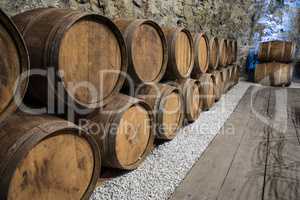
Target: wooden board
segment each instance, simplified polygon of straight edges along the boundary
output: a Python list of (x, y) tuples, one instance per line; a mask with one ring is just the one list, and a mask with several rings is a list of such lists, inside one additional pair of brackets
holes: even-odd
[(178, 70), (180, 74), (185, 75), (189, 72), (191, 66), (192, 58), (192, 46), (190, 42), (189, 38), (185, 32), (182, 31), (178, 33), (176, 40), (175, 51), (176, 63), (178, 67)]
[(278, 90), (271, 88), (266, 88), (250, 87), (236, 109), (217, 136), (204, 153), (198, 162), (183, 182), (171, 199), (215, 199), (230, 200), (245, 199), (249, 200), (266, 199), (285, 199), (294, 200), (299, 199), (300, 195), (299, 190), (300, 172), (299, 168), (300, 152), (299, 132), (300, 116), (300, 89), (282, 89)]
[(116, 155), (118, 160), (121, 165), (126, 166), (132, 165), (136, 163), (143, 155), (148, 145), (151, 133), (150, 132), (150, 118), (148, 112), (140, 106), (133, 106), (127, 110), (123, 115), (120, 122), (117, 133), (116, 138)]
[(300, 133), (300, 111), (300, 95), (299, 89), (291, 89), (287, 90), (283, 89), (278, 89), (275, 94), (278, 101), (277, 106), (276, 113), (274, 113), (274, 127), (270, 133), (268, 140), (269, 143), (267, 164), (265, 174), (264, 199), (284, 199), (295, 200), (300, 198)]
[[(113, 32), (106, 25), (90, 20), (81, 20), (72, 26), (65, 34), (60, 46), (59, 57), (59, 67), (64, 74), (64, 83), (66, 86), (73, 87), (77, 86), (76, 90), (69, 94), (78, 101), (84, 104), (90, 104), (97, 103), (111, 94), (115, 87), (120, 75), (121, 65), (121, 50), (117, 39)], [(92, 86), (88, 88), (87, 81), (92, 85)]]
[[(250, 113), (250, 108), (246, 106), (251, 93), (248, 91), (237, 108), (235, 114), (231, 116), (233, 120), (231, 125), (228, 121), (220, 131), (219, 135), (215, 138), (205, 151), (199, 160), (180, 186), (177, 189), (175, 193), (171, 199), (178, 200), (187, 198), (194, 199), (216, 199), (218, 192), (220, 189), (225, 176), (231, 163), (232, 158), (237, 150), (238, 146), (242, 137), (242, 134), (232, 134), (232, 127), (242, 127), (246, 125), (249, 119), (247, 115), (243, 116), (243, 113)], [(240, 118), (245, 117), (243, 121), (239, 122), (236, 120)], [(242, 109), (244, 112), (241, 112)]]
[(37, 199), (55, 199), (62, 200), (69, 199), (80, 200), (89, 186), (92, 176), (94, 168), (94, 159), (93, 152), (89, 144), (83, 139), (77, 136), (69, 134), (66, 132), (59, 133), (59, 135), (48, 138), (36, 145), (19, 164), (12, 178), (8, 195), (8, 200)]
[(142, 81), (150, 82), (156, 79), (159, 75), (162, 69), (164, 54), (163, 44), (159, 34), (155, 28), (150, 25), (146, 24), (141, 24), (135, 31), (133, 39), (132, 48), (132, 55), (133, 65), (137, 74)]
[(270, 109), (271, 91), (264, 89), (254, 93), (254, 96), (250, 97), (248, 102), (250, 102), (250, 98), (253, 98), (254, 102), (250, 112), (250, 120), (247, 125), (240, 129), (235, 130), (244, 133), (243, 138), (240, 143), (240, 146), (233, 160), (224, 180), (222, 187), (218, 193), (218, 197), (222, 197), (222, 199), (247, 199), (252, 200), (261, 198), (263, 194), (264, 176), (267, 154), (267, 142), (264, 140), (260, 140), (256, 139), (258, 134), (268, 135), (270, 128), (258, 118), (253, 112), (256, 112), (267, 119), (270, 113)]

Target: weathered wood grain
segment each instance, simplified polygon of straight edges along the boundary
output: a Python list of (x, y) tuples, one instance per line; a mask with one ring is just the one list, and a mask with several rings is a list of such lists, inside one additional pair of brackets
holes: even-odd
[[(288, 199), (294, 200), (299, 199), (300, 195), (299, 189), (300, 165), (300, 142), (299, 138), (300, 128), (300, 89), (279, 89), (259, 87), (251, 87), (246, 93), (237, 108), (218, 135), (210, 145), (190, 173), (183, 182), (171, 199), (216, 199), (227, 200), (248, 199), (252, 200), (263, 199)], [(230, 131), (234, 130), (234, 135), (227, 135)]]

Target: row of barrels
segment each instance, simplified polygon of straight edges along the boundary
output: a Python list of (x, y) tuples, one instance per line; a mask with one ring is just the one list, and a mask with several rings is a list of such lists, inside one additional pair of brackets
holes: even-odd
[(237, 40), (233, 39), (221, 39), (214, 37), (210, 39), (210, 54), (209, 71), (211, 71), (228, 66), (233, 64), (237, 61), (238, 51), (238, 45)]
[[(33, 116), (19, 112), (10, 116), (1, 126), (0, 136), (1, 152), (1, 196), (5, 199), (19, 199), (24, 197), (34, 199), (46, 198), (67, 199), (88, 199), (94, 188), (101, 171), (101, 166), (123, 169), (135, 169), (146, 157), (153, 147), (154, 138), (168, 140), (173, 139), (176, 135), (177, 130), (181, 128), (184, 120), (193, 121), (198, 118), (202, 109), (208, 109), (232, 86), (238, 82), (237, 66), (212, 73), (204, 75), (198, 80), (189, 79), (180, 87), (176, 87), (166, 84), (148, 85), (139, 92), (137, 98), (130, 97), (126, 95), (120, 94), (106, 106), (104, 110), (95, 115), (87, 117), (88, 122), (79, 127), (67, 121), (52, 116)], [(95, 123), (106, 127), (105, 131), (93, 135), (93, 128)]]
[[(222, 68), (236, 59), (236, 42), (232, 40), (212, 45), (203, 33), (191, 34), (186, 28), (162, 28), (150, 20), (131, 20), (118, 19), (113, 22), (107, 18), (96, 14), (53, 8), (40, 8), (16, 15), (11, 19), (0, 10), (0, 48), (4, 50), (0, 56), (1, 83), (0, 116), (1, 123), (0, 138), (0, 195), (1, 199), (88, 199), (94, 188), (101, 171), (101, 166), (130, 170), (137, 168), (153, 148), (154, 139), (172, 140), (185, 121), (192, 122), (198, 118), (201, 111), (209, 109), (219, 97), (238, 81), (239, 71), (237, 66)], [(71, 108), (78, 116), (77, 125), (55, 116), (26, 114), (16, 110), (24, 97), (29, 103), (43, 105), (49, 109), (49, 100), (55, 99), (53, 105), (55, 112)], [(133, 85), (135, 93), (119, 93), (125, 85)], [(78, 82), (92, 84), (92, 90), (87, 87), (71, 87)], [(82, 108), (89, 111), (86, 115), (76, 111)], [(209, 71), (210, 60), (215, 62)], [(211, 41), (219, 43), (218, 38)], [(211, 50), (216, 50), (211, 57)], [(62, 110), (59, 105), (64, 105)]]
[[(185, 79), (189, 77), (198, 78), (209, 69), (212, 71), (218, 68), (233, 63), (236, 58), (237, 44), (235, 40), (229, 40), (213, 38), (209, 42), (205, 34), (201, 33), (194, 34), (195, 41), (192, 35), (186, 28), (161, 28), (154, 22), (150, 20), (130, 20), (118, 19), (113, 22), (102, 16), (63, 9), (49, 8), (40, 8), (14, 16), (13, 20), (22, 34), (29, 52), (30, 64), (30, 70), (53, 70), (53, 77), (50, 81), (46, 76), (35, 75), (30, 77), (27, 96), (33, 97), (46, 105), (49, 96), (53, 96), (60, 106), (66, 104), (66, 96), (73, 103), (66, 106), (80, 107), (91, 109), (102, 107), (113, 99), (115, 94), (123, 87), (124, 81), (138, 85), (142, 83), (156, 83), (162, 81)], [(20, 37), (12, 24), (6, 21), (6, 28), (2, 27), (3, 36), (12, 47), (6, 46), (6, 54), (2, 58), (10, 58), (2, 62), (7, 79), (1, 88), (1, 93), (7, 94), (0, 107), (5, 108), (11, 101), (16, 93), (24, 94), (28, 80), (24, 78), (17, 89), (13, 90), (13, 84), (17, 80), (17, 76), (29, 69), (29, 63), (26, 50)], [(69, 82), (87, 81), (94, 86), (93, 92), (84, 87), (74, 90)], [(14, 35), (13, 40), (8, 35)], [(57, 90), (58, 85), (63, 88)], [(59, 73), (63, 70), (63, 76)], [(131, 82), (127, 80), (129, 75)]]
[(259, 64), (256, 64), (255, 69), (253, 73), (254, 82), (264, 84), (262, 85), (281, 86), (287, 86), (291, 84), (294, 65), (293, 62), (295, 58), (296, 45), (295, 42), (289, 41), (282, 41), (276, 40), (274, 41), (262, 42), (259, 47), (258, 56)]
[(240, 69), (239, 65), (235, 65), (237, 64), (233, 65), (230, 65), (223, 69), (217, 70), (211, 73), (211, 77), (213, 81), (214, 85), (214, 91), (215, 101), (219, 101), (221, 98), (222, 94), (224, 94), (230, 90), (234, 85), (238, 84), (240, 75)]

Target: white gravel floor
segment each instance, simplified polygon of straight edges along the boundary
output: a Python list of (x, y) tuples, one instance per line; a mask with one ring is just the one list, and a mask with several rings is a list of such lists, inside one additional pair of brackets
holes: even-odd
[(167, 143), (162, 144), (152, 152), (138, 169), (124, 175), (105, 182), (101, 187), (97, 188), (91, 198), (91, 200), (157, 200), (164, 200), (168, 199), (190, 170), (206, 148), (219, 131), (234, 110), (247, 89), (252, 84), (242, 81), (226, 94), (222, 98), (210, 111), (202, 113), (199, 119), (194, 123), (179, 131), (178, 136), (173, 140)]

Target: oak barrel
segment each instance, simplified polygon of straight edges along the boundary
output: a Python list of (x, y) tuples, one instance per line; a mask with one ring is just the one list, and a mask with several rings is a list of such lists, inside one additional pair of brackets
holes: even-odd
[(194, 35), (193, 33), (194, 43), (195, 59), (194, 64), (195, 62), (195, 65), (191, 74), (191, 77), (196, 79), (199, 78), (204, 72), (205, 74), (208, 69), (209, 61), (209, 41), (205, 33), (195, 33)]
[(223, 73), (225, 77), (224, 86), (224, 92), (227, 93), (229, 91), (230, 87), (230, 71), (228, 67), (222, 70), (225, 72)]
[(219, 42), (217, 37), (212, 37), (209, 42), (210, 55), (209, 58), (209, 71), (213, 71), (218, 68), (219, 64)]
[(235, 50), (236, 52), (235, 45), (235, 40), (233, 39), (230, 40), (231, 48), (231, 60), (230, 64), (234, 64), (235, 62), (235, 57), (236, 53)]
[(196, 121), (200, 115), (200, 114), (202, 110), (202, 105), (203, 103), (201, 99), (200, 98), (200, 82), (199, 80), (191, 79), (182, 80), (180, 84), (181, 94), (182, 92), (185, 114), (186, 121), (190, 123)]
[(67, 9), (51, 8), (40, 8), (15, 15), (13, 19), (23, 35), (28, 48), (32, 69), (37, 69), (48, 70), (49, 81), (46, 76), (35, 75), (30, 77), (29, 95), (47, 104), (47, 97), (53, 97), (62, 105), (66, 104), (70, 107), (96, 108), (104, 105), (111, 101), (121, 88), (125, 78), (121, 73), (127, 71), (127, 57), (125, 43), (121, 33), (111, 20), (105, 17), (96, 14), (79, 12)]
[(152, 110), (146, 103), (139, 99), (121, 94), (119, 94), (113, 100), (98, 112), (91, 114), (91, 116), (87, 117), (88, 121), (87, 126), (83, 120), (84, 127), (89, 130), (96, 140), (100, 147), (103, 162), (103, 166), (114, 168), (129, 170), (136, 169), (149, 153), (153, 146), (154, 136), (154, 128)]
[(221, 91), (223, 90), (222, 86), (222, 82), (221, 75), (220, 71), (215, 71), (211, 73), (211, 77), (213, 82), (214, 87), (214, 91), (215, 101), (219, 101), (221, 97), (223, 92)]
[(219, 39), (219, 66), (222, 67), (226, 67), (228, 63), (228, 55), (227, 40), (225, 39)]
[(125, 40), (128, 52), (128, 59), (129, 65), (128, 72), (130, 76), (136, 84), (143, 82), (148, 83), (155, 82), (159, 82), (162, 78), (166, 70), (168, 58), (168, 49), (166, 39), (162, 30), (158, 24), (151, 20), (147, 20), (143, 19), (136, 20), (116, 19), (114, 22), (122, 32)]
[(234, 86), (235, 85), (236, 73), (236, 65), (232, 65), (231, 70), (231, 76), (230, 80), (231, 78), (231, 83), (232, 85), (230, 86)]
[(194, 65), (194, 51), (193, 38), (189, 30), (182, 28), (163, 28), (163, 30), (167, 39), (168, 46), (169, 52), (167, 69), (164, 78), (165, 80), (169, 80), (184, 79), (189, 77), (193, 69)]
[(227, 70), (227, 79), (225, 87), (226, 92), (227, 92), (231, 89), (232, 85), (231, 79), (232, 73), (232, 69), (231, 71), (232, 66), (230, 65), (224, 70)]
[(234, 46), (233, 48), (233, 41), (231, 39), (227, 39), (226, 42), (227, 42), (226, 47), (227, 45), (227, 51), (226, 49), (227, 55), (227, 65), (231, 65), (233, 62), (233, 54), (234, 56), (233, 50)]
[(151, 106), (154, 116), (156, 128), (156, 138), (164, 140), (172, 140), (176, 135), (178, 129), (182, 127), (184, 118), (184, 104), (182, 96), (178, 87), (171, 86), (166, 84), (145, 84), (139, 88), (136, 92), (136, 96), (141, 99), (142, 99)]
[(223, 69), (219, 72), (221, 73), (222, 87), (222, 91), (224, 95), (227, 91), (228, 87), (227, 88), (228, 84), (228, 71), (227, 69)]
[(0, 137), (0, 161), (0, 195), (1, 199), (17, 200), (24, 199), (40, 200), (41, 199), (56, 199), (61, 200), (70, 199), (79, 200), (83, 199), (88, 200), (94, 189), (100, 173), (101, 162), (99, 149), (95, 141), (92, 137), (77, 126), (69, 122), (54, 117), (44, 116), (32, 116), (22, 113), (18, 113), (11, 116), (1, 124)]
[(260, 43), (260, 45), (258, 55), (258, 59), (262, 62), (271, 62), (275, 61), (278, 62), (282, 62), (286, 63), (291, 62), (294, 60), (296, 48), (296, 44), (294, 42), (288, 41), (271, 41), (267, 42), (264, 42)]
[(290, 85), (292, 80), (293, 66), (292, 64), (278, 63), (272, 63), (272, 71), (270, 75), (270, 81), (272, 86), (285, 86)]
[(230, 67), (229, 65), (227, 69), (228, 71), (228, 86), (230, 90), (233, 86), (234, 84), (234, 65), (230, 65)]
[[(9, 17), (0, 9), (0, 47), (1, 51), (0, 58), (0, 70), (1, 74), (0, 79), (0, 122), (2, 121), (10, 115), (17, 109), (18, 103), (17, 101), (21, 101), (24, 97), (28, 82), (28, 76), (27, 76), (29, 68), (29, 59), (27, 50), (25, 44), (21, 35)], [(23, 74), (23, 78), (19, 77)]]
[(238, 43), (236, 39), (235, 39), (233, 43), (234, 45), (233, 44), (234, 48), (234, 62), (237, 62), (238, 52)]
[(238, 84), (240, 77), (240, 66), (238, 65), (235, 66), (234, 75), (234, 80), (235, 84)]
[(199, 82), (200, 80), (200, 91), (201, 93), (200, 98), (203, 103), (203, 110), (208, 110), (213, 106), (215, 102), (214, 87), (214, 83), (212, 79), (210, 74), (204, 74), (200, 77)]
[(236, 85), (236, 79), (237, 73), (236, 75), (237, 71), (237, 65), (235, 64), (233, 65), (231, 71), (232, 69), (232, 77), (231, 75), (232, 86)]
[(270, 83), (270, 75), (272, 71), (272, 63), (263, 63), (259, 64), (256, 64), (255, 70), (254, 73), (254, 81), (255, 83), (259, 83), (269, 85)]

